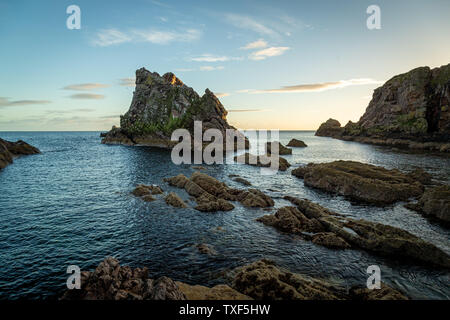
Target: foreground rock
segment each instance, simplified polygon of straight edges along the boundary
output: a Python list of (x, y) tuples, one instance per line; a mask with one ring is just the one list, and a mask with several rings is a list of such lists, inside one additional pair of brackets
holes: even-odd
[(365, 300), (373, 298), (378, 300), (387, 299), (397, 299), (402, 300), (407, 298), (398, 291), (385, 285), (378, 295), (370, 295), (365, 291), (360, 288), (353, 288), (350, 295), (345, 288), (322, 279), (317, 279), (283, 270), (277, 267), (270, 261), (264, 259), (246, 266), (239, 268), (233, 282), (233, 288), (257, 300), (337, 300), (358, 299)]
[(164, 179), (171, 185), (180, 188), (184, 188), (188, 194), (195, 198), (197, 205), (195, 209), (205, 212), (229, 211), (234, 209), (234, 205), (228, 201), (240, 201), (244, 206), (253, 207), (270, 207), (275, 204), (271, 198), (260, 191), (255, 189), (242, 190), (230, 188), (224, 183), (204, 173), (198, 172), (194, 172), (190, 179), (181, 174), (177, 176)]
[(280, 208), (275, 215), (267, 215), (257, 219), (265, 224), (276, 228), (281, 231), (301, 236), (304, 240), (310, 240), (317, 244), (332, 248), (348, 249), (347, 248), (366, 250), (381, 255), (397, 258), (404, 258), (427, 264), (450, 268), (450, 258), (444, 251), (404, 230), (394, 227), (364, 220), (355, 220), (338, 214), (310, 201), (286, 196), (285, 199), (290, 201), (297, 206)]
[(307, 147), (306, 143), (300, 140), (294, 138), (292, 139), (291, 139), (287, 145), (289, 147), (298, 147), (302, 148)]
[(384, 205), (419, 196), (423, 193), (424, 189), (421, 183), (417, 181), (410, 175), (404, 174), (397, 170), (389, 170), (382, 167), (351, 161), (333, 161), (335, 162), (315, 164), (311, 163), (304, 167), (300, 167), (292, 171), (292, 175), (304, 179), (305, 186), (315, 187), (330, 192), (349, 197), (355, 200), (376, 204)]
[[(234, 161), (238, 162), (239, 163), (247, 164), (259, 167), (265, 167), (267, 168), (272, 167), (271, 157), (267, 155), (256, 156), (249, 153), (245, 153), (245, 154), (237, 156), (234, 157)], [(278, 160), (278, 170), (282, 171), (286, 171), (290, 166), (289, 162), (284, 158), (280, 157), (277, 157)], [(276, 167), (277, 165), (275, 164), (272, 166)]]
[(148, 278), (148, 268), (140, 268), (132, 269), (127, 266), (120, 266), (118, 260), (110, 257), (103, 260), (93, 272), (83, 271), (81, 275), (81, 290), (67, 290), (61, 299), (66, 300), (184, 300), (187, 298), (174, 281), (166, 277), (161, 277), (155, 280)]
[(329, 120), (317, 130), (316, 135), (332, 137), (352, 141), (397, 147), (445, 152), (450, 152), (450, 64), (438, 68), (420, 67), (403, 74), (397, 75), (375, 90), (372, 98), (364, 114), (357, 123), (349, 122), (343, 129), (338, 122)]
[(424, 193), (419, 200), (418, 204), (411, 206), (407, 207), (417, 211), (423, 214), (424, 216), (433, 218), (450, 225), (450, 186), (445, 185), (427, 189)]
[[(292, 149), (286, 147), (281, 144), (280, 142), (276, 141), (274, 142), (267, 142), (266, 145), (266, 152), (269, 156), (272, 152), (272, 148), (273, 145), (277, 145), (278, 147), (278, 154), (281, 155), (291, 155), (292, 153)], [(274, 153), (276, 154), (276, 152), (273, 152)], [(273, 150), (275, 151), (275, 149)]]
[(185, 283), (180, 282), (176, 282), (179, 288), (184, 294), (188, 300), (251, 300), (253, 299), (233, 289), (227, 285), (218, 285), (211, 288), (203, 286), (197, 285), (189, 285)]
[(16, 142), (12, 142), (0, 139), (0, 170), (4, 168), (8, 165), (13, 163), (13, 158), (21, 156), (26, 155), (39, 154), (40, 150), (32, 146), (21, 140)]
[(136, 86), (130, 108), (120, 119), (120, 128), (115, 127), (103, 137), (102, 143), (108, 144), (143, 145), (165, 148), (171, 148), (178, 143), (170, 140), (172, 132), (176, 129), (182, 128), (187, 129), (192, 135), (194, 130), (194, 121), (201, 121), (203, 132), (210, 128), (217, 129), (222, 132), (225, 141), (226, 129), (231, 129), (233, 133), (242, 138), (243, 146), (238, 146), (236, 142), (233, 146), (226, 146), (233, 150), (239, 148), (249, 148), (248, 140), (238, 131), (233, 127), (229, 125), (226, 119), (227, 112), (216, 96), (210, 90), (206, 89), (205, 93), (201, 98), (192, 88), (187, 86), (172, 73), (167, 73), (161, 76), (157, 73), (141, 68), (136, 71)]

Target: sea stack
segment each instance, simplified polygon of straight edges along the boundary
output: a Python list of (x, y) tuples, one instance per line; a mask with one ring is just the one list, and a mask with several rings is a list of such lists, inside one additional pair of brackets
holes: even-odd
[(200, 96), (190, 87), (186, 85), (172, 73), (167, 73), (162, 76), (155, 72), (151, 72), (142, 67), (136, 71), (136, 86), (130, 108), (120, 119), (120, 128), (114, 127), (103, 138), (102, 143), (107, 144), (143, 145), (167, 148), (171, 148), (178, 142), (169, 140), (173, 131), (180, 128), (187, 129), (192, 135), (194, 131), (194, 121), (202, 121), (202, 131), (212, 128), (220, 130), (225, 138), (226, 129), (236, 130), (236, 134), (245, 139), (245, 145), (248, 149), (248, 141), (233, 127), (229, 125), (226, 119), (227, 112), (214, 93), (206, 89), (204, 95)]
[(343, 128), (336, 120), (329, 120), (320, 127), (315, 135), (322, 136), (328, 136), (341, 139), (376, 144), (446, 152), (450, 152), (450, 64), (438, 68), (420, 67), (403, 74), (395, 76), (380, 87), (374, 90), (373, 96), (364, 114), (357, 123), (349, 121)]

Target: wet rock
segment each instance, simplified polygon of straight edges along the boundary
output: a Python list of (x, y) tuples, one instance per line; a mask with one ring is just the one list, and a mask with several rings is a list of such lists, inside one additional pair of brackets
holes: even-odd
[(403, 294), (399, 291), (395, 289), (390, 287), (383, 283), (381, 283), (380, 289), (373, 289), (371, 290), (367, 288), (353, 287), (350, 290), (350, 296), (352, 300), (365, 300), (363, 301), (372, 300), (409, 300), (408, 297)]
[(315, 134), (316, 136), (335, 137), (339, 137), (343, 134), (343, 129), (339, 121), (329, 118), (326, 122), (322, 123), (318, 129)]
[(293, 150), (284, 146), (279, 142), (277, 141), (273, 141), (275, 142), (267, 142), (266, 145), (266, 152), (269, 156), (272, 152), (272, 144), (274, 144), (278, 145), (278, 154), (281, 155), (291, 155)]
[(233, 289), (227, 285), (218, 285), (211, 288), (203, 286), (197, 285), (189, 285), (185, 283), (180, 282), (176, 282), (179, 288), (184, 294), (188, 300), (252, 300), (251, 298)]
[(433, 218), (450, 225), (450, 186), (444, 185), (431, 188), (427, 189), (421, 197), (418, 203), (413, 207), (409, 207), (421, 213), (425, 216)]
[(201, 166), (192, 166), (192, 169), (197, 170), (207, 170), (205, 167)]
[(432, 178), (431, 174), (430, 174), (421, 168), (417, 168), (407, 174), (416, 181), (418, 181), (424, 185), (428, 185), (432, 183)]
[(339, 300), (345, 298), (345, 291), (322, 280), (311, 278), (307, 276), (293, 273), (279, 269), (270, 261), (264, 259), (238, 269), (232, 287), (238, 291), (257, 300)]
[(141, 197), (141, 199), (145, 202), (151, 202), (156, 200), (152, 195), (148, 194)]
[(243, 178), (239, 177), (232, 180), (239, 183), (240, 183), (246, 186), (251, 186), (252, 184), (247, 180)]
[(273, 207), (274, 203), (273, 199), (259, 190), (255, 189), (248, 189), (247, 191), (243, 191), (238, 195), (238, 199), (244, 206), (249, 207), (258, 207), (262, 208), (269, 207)]
[(239, 201), (246, 206), (263, 206), (261, 207), (273, 206), (273, 200), (269, 197), (260, 191), (255, 189), (243, 190), (234, 189), (229, 187), (224, 183), (206, 174), (199, 172), (194, 172), (190, 179), (181, 174), (177, 176), (165, 179), (170, 185), (185, 189), (188, 194), (194, 197), (197, 203), (196, 209), (205, 212), (228, 211), (234, 209), (234, 205), (228, 201)]
[(335, 234), (331, 232), (322, 232), (316, 234), (312, 236), (312, 240), (311, 241), (315, 244), (334, 249), (346, 249), (351, 247), (345, 240)]
[(389, 170), (382, 167), (351, 161), (333, 161), (335, 162), (315, 164), (311, 163), (304, 167), (297, 168), (290, 173), (295, 176), (304, 179), (305, 185), (341, 195), (346, 196), (355, 200), (381, 205), (389, 204), (421, 195), (424, 189), (422, 184), (418, 181), (414, 180), (412, 177), (397, 170)]
[(294, 138), (292, 139), (291, 139), (287, 145), (289, 147), (299, 147), (304, 148), (302, 147), (307, 147), (306, 143), (300, 140)]
[(169, 205), (179, 208), (187, 208), (187, 206), (183, 200), (176, 194), (174, 192), (170, 192), (165, 198), (165, 202)]
[(84, 271), (81, 275), (81, 290), (67, 290), (61, 298), (63, 300), (162, 300), (185, 300), (186, 298), (175, 283), (170, 278), (164, 277), (153, 280), (148, 277), (148, 268), (140, 268), (132, 269), (127, 266), (120, 266), (118, 260), (108, 257), (98, 265), (94, 271)]
[(148, 202), (150, 202), (156, 200), (152, 195), (163, 194), (163, 190), (158, 186), (148, 185), (139, 184), (132, 192), (132, 194), (137, 197), (140, 197), (143, 201)]
[[(272, 167), (271, 159), (269, 156), (265, 155), (258, 156), (250, 154), (251, 153), (245, 153), (245, 154), (238, 156), (234, 156), (234, 161), (259, 167)], [(286, 171), (290, 166), (289, 162), (284, 158), (280, 157), (278, 157), (278, 170), (282, 171)], [(275, 163), (274, 166), (276, 166)]]
[(13, 163), (13, 159), (20, 156), (27, 155), (38, 154), (41, 152), (36, 148), (21, 140), (16, 142), (12, 142), (0, 139), (0, 170), (4, 168), (8, 165)]

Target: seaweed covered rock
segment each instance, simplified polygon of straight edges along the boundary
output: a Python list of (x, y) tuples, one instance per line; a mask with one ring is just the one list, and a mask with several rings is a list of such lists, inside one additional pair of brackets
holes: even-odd
[[(114, 128), (103, 137), (102, 143), (109, 144), (145, 145), (171, 149), (177, 142), (169, 140), (174, 129), (185, 128), (193, 135), (195, 121), (202, 121), (202, 132), (211, 128), (218, 129), (226, 138), (226, 130), (231, 129), (233, 133), (242, 138), (244, 148), (248, 148), (248, 140), (238, 131), (233, 127), (229, 125), (226, 119), (227, 112), (216, 96), (207, 88), (204, 95), (200, 97), (192, 88), (186, 85), (172, 73), (167, 73), (162, 76), (155, 72), (151, 72), (142, 67), (136, 71), (136, 85), (131, 104), (129, 110), (120, 118), (120, 128)], [(236, 143), (232, 149), (241, 147)]]
[(12, 142), (0, 139), (0, 170), (4, 168), (8, 165), (13, 163), (13, 159), (20, 156), (27, 155), (38, 154), (41, 152), (36, 148), (21, 140), (16, 142)]
[(381, 205), (388, 204), (407, 199), (420, 196), (424, 190), (423, 185), (412, 176), (401, 172), (395, 169), (391, 170), (376, 166), (353, 161), (333, 161), (335, 162), (315, 164), (311, 163), (304, 167), (300, 167), (290, 172), (295, 176), (304, 179), (305, 185), (341, 195), (346, 196), (355, 200)]

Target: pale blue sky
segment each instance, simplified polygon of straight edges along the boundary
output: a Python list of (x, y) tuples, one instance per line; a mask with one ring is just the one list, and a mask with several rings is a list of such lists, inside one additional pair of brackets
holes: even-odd
[[(83, 1), (79, 0), (27, 1), (0, 1), (0, 131), (13, 130), (105, 130), (119, 123), (119, 115), (128, 111), (134, 87), (126, 86), (137, 68), (144, 67), (162, 74), (171, 70), (184, 82), (202, 94), (206, 88), (221, 94), (220, 100), (229, 111), (228, 121), (240, 128), (297, 129), (314, 129), (331, 116), (344, 124), (349, 120), (357, 121), (366, 108), (374, 88), (394, 75), (424, 65), (434, 67), (450, 63), (450, 0), (422, 1), (417, 0), (391, 1), (222, 1)], [(375, 3), (381, 7), (381, 30), (368, 30), (366, 26), (366, 7)], [(73, 3), (81, 8), (81, 30), (69, 30), (66, 26), (66, 8)], [(277, 89), (295, 85), (293, 92)]]

